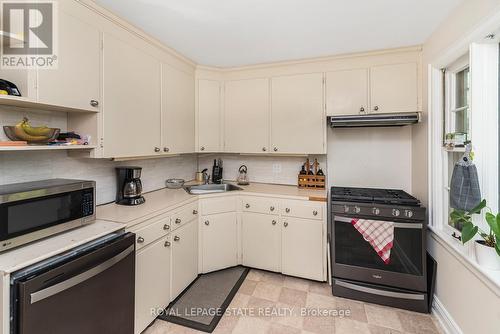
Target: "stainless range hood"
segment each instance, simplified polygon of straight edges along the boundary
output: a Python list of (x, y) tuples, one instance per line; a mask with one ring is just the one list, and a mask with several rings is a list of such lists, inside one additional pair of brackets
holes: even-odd
[(332, 128), (344, 127), (377, 127), (400, 126), (411, 125), (420, 122), (420, 118), (421, 116), (419, 112), (412, 112), (408, 113), (397, 113), (375, 114), (368, 114), (337, 116), (328, 116), (328, 122)]

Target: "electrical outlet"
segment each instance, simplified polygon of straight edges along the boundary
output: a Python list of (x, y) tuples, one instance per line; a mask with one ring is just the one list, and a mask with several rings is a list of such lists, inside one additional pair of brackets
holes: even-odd
[(280, 164), (273, 164), (272, 167), (273, 173), (276, 174), (281, 173), (282, 171), (282, 165)]

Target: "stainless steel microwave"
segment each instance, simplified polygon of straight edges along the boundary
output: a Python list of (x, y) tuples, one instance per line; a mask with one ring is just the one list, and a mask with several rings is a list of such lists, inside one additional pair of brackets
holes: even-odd
[(61, 179), (51, 179), (41, 181), (4, 185), (0, 186), (0, 252), (90, 223), (95, 220), (95, 181)]

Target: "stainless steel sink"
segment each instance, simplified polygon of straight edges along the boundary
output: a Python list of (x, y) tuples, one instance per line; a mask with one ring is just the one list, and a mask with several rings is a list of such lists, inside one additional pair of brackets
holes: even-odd
[(190, 194), (197, 195), (201, 194), (220, 193), (231, 191), (243, 190), (241, 188), (231, 184), (202, 184), (204, 185), (199, 185), (185, 186), (184, 189)]

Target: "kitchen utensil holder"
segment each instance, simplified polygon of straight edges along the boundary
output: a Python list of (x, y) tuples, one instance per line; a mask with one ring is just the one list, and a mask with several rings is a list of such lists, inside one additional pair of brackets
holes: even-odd
[(307, 175), (299, 174), (298, 177), (298, 186), (299, 188), (308, 189), (319, 189), (317, 190), (325, 189), (326, 185), (326, 179), (324, 175), (320, 176), (321, 175)]

